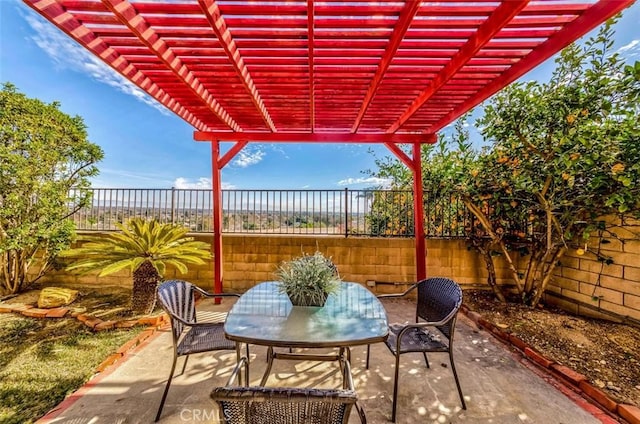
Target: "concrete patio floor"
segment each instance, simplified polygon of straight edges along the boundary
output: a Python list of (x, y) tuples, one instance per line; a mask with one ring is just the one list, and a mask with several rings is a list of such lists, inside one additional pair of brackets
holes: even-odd
[[(546, 424), (593, 423), (602, 422), (532, 369), (532, 365), (525, 366), (514, 353), (483, 330), (478, 330), (472, 322), (460, 313), (455, 338), (455, 360), (468, 409), (462, 411), (446, 354), (430, 354), (431, 369), (426, 369), (421, 354), (405, 354), (401, 360), (397, 423), (542, 423)], [(71, 406), (61, 410), (55, 418), (38, 421), (42, 423), (97, 424), (152, 423), (155, 415), (171, 364), (172, 354), (171, 336), (167, 329), (160, 334), (83, 389), (82, 394)], [(175, 377), (164, 407), (161, 423), (218, 422), (216, 405), (208, 398), (212, 387), (224, 385), (236, 361), (235, 352), (215, 352), (194, 355), (190, 358), (185, 374)], [(367, 415), (368, 422), (374, 424), (390, 422), (394, 367), (394, 358), (383, 344), (372, 346), (371, 369), (365, 370), (366, 346), (352, 348), (352, 370), (359, 399)], [(342, 381), (336, 363), (276, 361), (267, 385), (303, 387), (340, 387)], [(413, 321), (413, 304), (410, 300), (384, 300), (390, 322)], [(251, 345), (251, 384), (258, 384), (266, 363), (266, 348)], [(223, 315), (232, 303), (217, 305), (201, 303), (202, 319)], [(349, 423), (359, 423), (357, 415), (353, 410)], [(181, 369), (183, 358), (179, 358), (177, 370)]]

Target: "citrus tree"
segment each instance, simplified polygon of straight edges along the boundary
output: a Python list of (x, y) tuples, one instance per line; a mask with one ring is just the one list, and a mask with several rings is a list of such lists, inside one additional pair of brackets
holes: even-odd
[[(603, 217), (609, 214), (638, 213), (640, 209), (640, 64), (627, 65), (618, 54), (610, 52), (613, 45), (613, 21), (609, 21), (583, 48), (573, 45), (565, 49), (557, 60), (557, 66), (550, 81), (544, 84), (532, 82), (514, 84), (497, 94), (485, 108), (479, 124), (486, 139), (491, 142), (491, 149), (479, 156), (474, 173), (458, 187), (460, 194), (510, 268), (512, 277), (524, 302), (531, 305), (537, 304), (551, 279), (556, 266), (568, 249), (582, 249), (594, 231), (605, 226)], [(514, 242), (526, 256), (524, 268), (519, 268), (512, 254), (514, 245), (513, 235), (520, 239)], [(507, 228), (506, 225), (525, 221), (527, 228)]]
[[(584, 47), (570, 46), (561, 53), (551, 79), (548, 83), (529, 82), (515, 83), (497, 94), (484, 108), (484, 116), (477, 121), (488, 145), (480, 151), (472, 149), (463, 121), (457, 123), (452, 142), (441, 141), (440, 145), (423, 149), (423, 183), (426, 190), (444, 198), (456, 194), (475, 218), (464, 225), (471, 245), (483, 255), (489, 274), (489, 283), (500, 299), (504, 299), (496, 282), (494, 259), (499, 256), (505, 259), (523, 303), (535, 305), (539, 302), (558, 264), (569, 248), (583, 254), (589, 237), (607, 228), (603, 217), (612, 214), (640, 214), (640, 63), (628, 64), (616, 53), (612, 53), (614, 21), (609, 21)], [(380, 169), (375, 175), (389, 177), (399, 186), (410, 187), (410, 177), (399, 162), (388, 159), (376, 162)], [(459, 219), (446, 224), (461, 224)]]
[(41, 277), (49, 268), (53, 259), (59, 251), (68, 248), (74, 236), (74, 226), (68, 217), (90, 201), (87, 189), (90, 185), (89, 178), (98, 174), (98, 169), (93, 165), (104, 157), (100, 147), (88, 141), (86, 127), (81, 117), (72, 117), (60, 111), (58, 102), (47, 104), (37, 99), (28, 98), (7, 82), (0, 92), (0, 281), (0, 292), (16, 293), (26, 288)]
[(105, 276), (127, 268), (132, 271), (133, 281), (131, 308), (134, 313), (148, 314), (153, 311), (156, 301), (156, 287), (163, 277), (167, 265), (173, 265), (179, 272), (186, 273), (188, 269), (187, 264), (204, 264), (211, 256), (209, 244), (195, 240), (187, 236), (188, 228), (141, 218), (133, 218), (125, 224), (115, 224), (120, 231), (95, 235), (81, 236), (82, 246), (61, 253), (62, 257), (74, 259), (67, 269), (87, 272), (100, 271), (99, 276)]

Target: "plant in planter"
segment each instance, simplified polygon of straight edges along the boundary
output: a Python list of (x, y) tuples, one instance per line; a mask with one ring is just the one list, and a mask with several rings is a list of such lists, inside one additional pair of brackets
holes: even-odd
[(288, 295), (293, 305), (298, 306), (323, 306), (328, 296), (338, 290), (339, 286), (340, 278), (336, 267), (330, 259), (325, 257), (321, 252), (316, 251), (313, 255), (309, 255), (305, 254), (292, 260), (281, 263), (276, 271), (276, 275), (280, 283), (280, 291)]

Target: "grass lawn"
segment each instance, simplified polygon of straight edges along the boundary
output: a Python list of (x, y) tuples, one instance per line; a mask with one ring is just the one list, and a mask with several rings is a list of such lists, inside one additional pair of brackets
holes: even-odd
[(113, 351), (144, 329), (140, 326), (132, 329), (94, 332), (75, 319), (35, 319), (12, 314), (0, 314), (0, 423), (7, 424), (33, 422), (42, 416), (88, 380), (95, 372), (95, 368)]

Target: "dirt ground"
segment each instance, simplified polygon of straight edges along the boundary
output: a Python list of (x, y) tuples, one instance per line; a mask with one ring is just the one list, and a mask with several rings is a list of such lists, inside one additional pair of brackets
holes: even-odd
[(464, 303), (500, 328), (515, 334), (547, 357), (584, 375), (595, 386), (600, 388), (617, 401), (640, 406), (640, 328), (633, 326), (574, 316), (559, 309), (548, 306), (533, 308), (514, 303), (503, 305), (496, 301), (491, 292), (481, 291), (464, 291)]
[[(79, 292), (76, 300), (67, 307), (76, 312), (89, 314), (103, 320), (135, 319), (142, 316), (132, 314), (130, 307), (131, 288), (126, 286), (104, 285), (57, 284), (53, 285), (44, 285), (36, 284), (24, 292), (4, 300), (8, 303), (19, 303), (36, 305), (42, 288), (52, 286), (66, 288), (76, 290)], [(155, 309), (151, 315), (153, 315), (163, 312), (157, 304)]]

